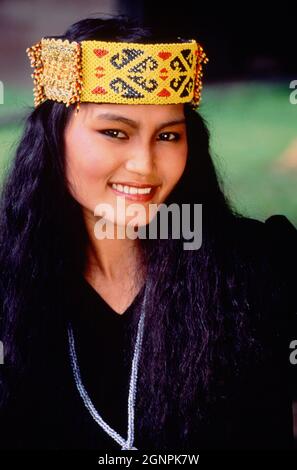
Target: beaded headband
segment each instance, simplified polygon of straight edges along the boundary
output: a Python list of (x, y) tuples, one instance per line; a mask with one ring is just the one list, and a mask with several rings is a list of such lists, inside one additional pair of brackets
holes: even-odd
[(78, 113), (80, 102), (132, 104), (165, 104), (190, 103), (195, 109), (200, 102), (202, 85), (202, 64), (207, 63), (208, 59), (201, 46), (195, 40), (179, 43), (144, 44), (123, 42), (91, 41), (83, 41), (79, 42), (50, 38), (42, 38), (39, 42), (25, 50), (35, 71), (31, 76), (34, 80), (34, 103), (35, 107), (48, 99), (65, 103), (67, 107), (73, 103), (77, 104), (76, 110)]

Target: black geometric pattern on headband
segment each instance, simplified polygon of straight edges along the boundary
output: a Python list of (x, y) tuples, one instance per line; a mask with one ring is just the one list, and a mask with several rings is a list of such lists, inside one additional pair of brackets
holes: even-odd
[(144, 95), (139, 92), (134, 88), (124, 81), (123, 79), (119, 78), (115, 78), (109, 83), (110, 87), (115, 93), (119, 94), (123, 97), (128, 98), (144, 98)]
[(178, 70), (180, 72), (186, 72), (187, 69), (186, 68), (183, 64), (179, 57), (177, 55), (175, 58), (170, 61), (170, 67), (174, 70)]
[(179, 92), (178, 91), (181, 87), (186, 78), (186, 76), (180, 76), (177, 78), (175, 78), (170, 81), (170, 86), (175, 92)]
[(189, 49), (185, 49), (181, 51), (181, 53), (183, 57), (187, 63), (190, 68), (191, 68), (193, 63), (194, 57), (192, 51)]
[(135, 65), (128, 70), (129, 73), (138, 73), (142, 74), (142, 73), (155, 70), (158, 66), (158, 62), (156, 60), (149, 56), (138, 64)]
[(136, 58), (144, 54), (144, 51), (137, 49), (132, 48), (122, 49), (121, 55), (120, 53), (115, 54), (110, 60), (110, 63), (116, 68), (120, 70)]
[(191, 78), (190, 77), (187, 83), (186, 83), (182, 92), (180, 95), (183, 98), (188, 96), (191, 92), (194, 85), (194, 80)]
[(144, 90), (147, 92), (152, 92), (156, 90), (158, 86), (158, 84), (156, 80), (154, 79), (146, 79), (142, 76), (135, 76), (129, 75), (128, 78), (132, 81), (138, 85)]

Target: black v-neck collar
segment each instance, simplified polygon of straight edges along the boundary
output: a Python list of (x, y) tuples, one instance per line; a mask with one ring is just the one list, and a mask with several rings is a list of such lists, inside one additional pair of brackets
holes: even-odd
[(140, 290), (131, 303), (124, 312), (120, 314), (114, 310), (96, 290), (85, 278), (82, 274), (81, 278), (83, 289), (90, 294), (92, 301), (104, 307), (103, 310), (107, 313), (113, 318), (119, 321), (125, 321), (129, 317), (130, 317), (134, 307), (144, 290), (144, 285)]

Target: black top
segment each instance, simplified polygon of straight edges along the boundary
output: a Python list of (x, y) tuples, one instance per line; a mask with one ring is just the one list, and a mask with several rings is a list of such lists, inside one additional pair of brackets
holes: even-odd
[[(80, 369), (82, 381), (93, 404), (105, 422), (125, 439), (127, 438), (128, 416), (128, 399), (131, 365), (128, 356), (130, 340), (129, 328), (134, 309), (138, 305), (138, 301), (143, 291), (144, 286), (124, 313), (118, 315), (86, 280), (82, 276), (81, 283), (81, 301), (80, 306), (75, 312), (72, 323), (74, 336), (76, 340), (76, 351)], [(85, 448), (120, 449), (120, 445), (113, 440), (91, 417), (88, 410), (84, 406), (81, 398), (77, 398), (77, 392), (76, 397), (72, 397), (69, 409), (71, 415), (76, 408), (77, 414), (72, 435), (68, 435), (66, 445)]]
[[(19, 393), (2, 418), (0, 433), (0, 449), (90, 449), (106, 451), (120, 450), (120, 446), (96, 423), (85, 406), (76, 388), (70, 363), (66, 335), (63, 339), (63, 349), (55, 349), (55, 337), (52, 342), (53, 352), (53, 360), (49, 368), (42, 368), (42, 357), (38, 368), (20, 389)], [(131, 368), (131, 362), (127, 360), (129, 347), (131, 341), (129, 328), (135, 309), (139, 308), (144, 286), (123, 314), (117, 314), (82, 276), (77, 283), (77, 302), (72, 314), (72, 322), (78, 360), (84, 385), (95, 407), (104, 420), (123, 437), (127, 438), (128, 414), (128, 391)], [(196, 450), (218, 448), (234, 449), (241, 448), (293, 448), (291, 399), (288, 393), (286, 364), (289, 356), (289, 344), (285, 343), (288, 347), (280, 357), (278, 349), (272, 357), (274, 362), (269, 361), (257, 369), (252, 368), (244, 377), (244, 381), (237, 384), (227, 400), (220, 407), (220, 402), (213, 410), (208, 422), (200, 426), (189, 447)], [(297, 231), (286, 221), (285, 230), (273, 229), (275, 240), (280, 236), (284, 247), (289, 240), (297, 245)], [(137, 424), (134, 445), (141, 450), (145, 448), (145, 444), (137, 434)], [(266, 344), (273, 349), (275, 345), (269, 339)], [(297, 340), (297, 331), (290, 336)], [(283, 316), (288, 315), (285, 306)], [(279, 225), (283, 227), (284, 217)]]
[[(63, 357), (57, 358), (57, 353), (53, 350), (53, 355), (58, 361), (54, 370), (50, 366), (51, 376), (43, 369), (38, 377), (34, 372), (33, 384), (29, 378), (27, 385), (9, 411), (9, 417), (5, 425), (5, 434), (0, 442), (0, 447), (38, 449), (68, 449), (121, 450), (121, 446), (110, 437), (94, 420), (85, 406), (76, 386), (70, 362), (67, 334), (64, 338), (65, 348), (61, 352)], [(76, 352), (83, 384), (94, 406), (105, 422), (125, 439), (127, 438), (128, 416), (128, 395), (131, 367), (127, 358), (130, 338), (129, 327), (133, 312), (143, 291), (143, 287), (123, 314), (116, 313), (91, 285), (81, 276), (76, 285), (77, 307), (72, 310), (72, 326)]]

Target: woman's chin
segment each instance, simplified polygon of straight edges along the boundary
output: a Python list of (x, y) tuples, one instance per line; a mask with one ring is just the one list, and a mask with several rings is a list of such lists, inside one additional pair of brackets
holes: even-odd
[(140, 218), (136, 220), (130, 220), (118, 218), (112, 219), (108, 219), (101, 217), (96, 223), (94, 228), (94, 232), (97, 239), (123, 239), (127, 238), (132, 239), (136, 239), (139, 232), (143, 228), (149, 223), (149, 220)]

